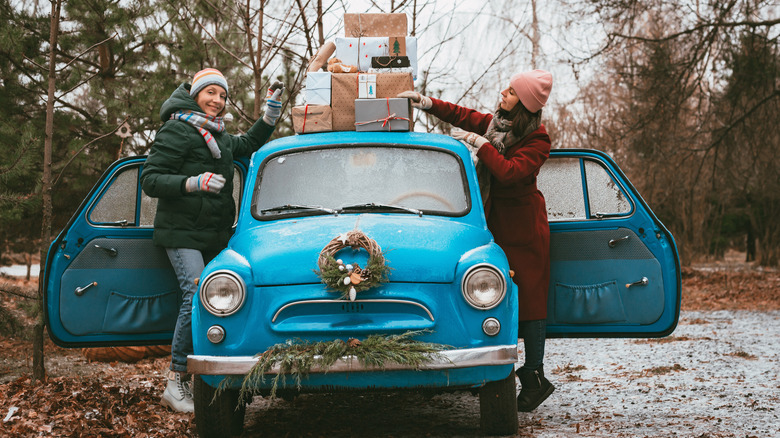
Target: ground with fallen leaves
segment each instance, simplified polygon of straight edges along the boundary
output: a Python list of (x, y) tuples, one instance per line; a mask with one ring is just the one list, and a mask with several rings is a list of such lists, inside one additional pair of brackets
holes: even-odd
[[(780, 341), (780, 273), (739, 263), (705, 264), (682, 269), (683, 297), (680, 325), (670, 337), (660, 339), (584, 340), (557, 339), (548, 341), (545, 370), (558, 388), (551, 398), (533, 413), (519, 413), (520, 425), (517, 436), (553, 437), (568, 436), (613, 437), (780, 437), (780, 384), (778, 380)], [(159, 405), (168, 358), (151, 356), (134, 363), (89, 362), (79, 349), (63, 349), (46, 342), (47, 380), (36, 383), (31, 382), (31, 343), (23, 338), (0, 338), (0, 417), (0, 436), (169, 437), (195, 436), (193, 415), (173, 413)], [(477, 436), (479, 429), (478, 398), (468, 393), (433, 395), (406, 393), (370, 393), (366, 394), (308, 395), (289, 401), (256, 398), (248, 408), (244, 436)], [(0, 296), (5, 306), (19, 313), (22, 300)]]

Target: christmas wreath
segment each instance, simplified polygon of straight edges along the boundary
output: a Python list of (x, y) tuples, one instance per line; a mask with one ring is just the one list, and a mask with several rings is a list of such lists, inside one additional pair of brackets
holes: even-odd
[[(377, 242), (370, 238), (360, 231), (354, 230), (343, 234), (331, 240), (321, 251), (318, 261), (319, 270), (315, 272), (328, 287), (341, 293), (341, 298), (348, 298), (354, 302), (357, 293), (377, 286), (387, 280), (387, 274), (389, 269), (386, 264), (383, 252)], [(362, 268), (356, 263), (345, 263), (340, 259), (335, 259), (335, 254), (347, 247), (357, 249), (362, 248), (368, 252), (369, 256), (366, 267)]]

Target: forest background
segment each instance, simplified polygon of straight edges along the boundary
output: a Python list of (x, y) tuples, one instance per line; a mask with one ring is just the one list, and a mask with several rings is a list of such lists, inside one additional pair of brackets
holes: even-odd
[[(494, 110), (499, 92), (515, 72), (537, 68), (551, 70), (556, 77), (553, 95), (543, 115), (555, 147), (600, 149), (612, 155), (676, 239), (684, 265), (702, 258), (720, 258), (728, 247), (740, 249), (763, 266), (778, 266), (780, 249), (780, 128), (778, 28), (780, 6), (773, 0), (632, 0), (470, 1), (398, 0), (393, 1), (293, 0), (287, 2), (215, 0), (53, 0), (49, 2), (0, 0), (0, 144), (0, 254), (37, 253), (45, 226), (56, 235), (109, 164), (120, 157), (147, 153), (160, 124), (159, 107), (175, 88), (201, 68), (220, 67), (231, 85), (229, 110), (235, 117), (228, 130), (245, 131), (260, 114), (268, 81), (281, 79), (289, 92), (277, 136), (292, 135), (290, 107), (302, 101), (301, 90), (308, 62), (323, 43), (343, 33), (343, 12), (402, 12), (408, 15), (410, 35), (418, 37), (420, 71), (416, 90), (488, 112)], [(44, 179), (48, 91), (50, 81), (54, 86), (51, 113), (51, 175)], [(417, 111), (416, 130), (447, 133), (449, 128)], [(44, 197), (51, 194), (51, 224), (44, 224)]]
[[(229, 132), (244, 132), (260, 114), (269, 82), (280, 79), (286, 86), (283, 111), (275, 136), (293, 135), (289, 108), (302, 102), (301, 92), (308, 62), (325, 42), (343, 34), (344, 12), (403, 12), (409, 17), (409, 34), (418, 38), (419, 74), (414, 88), (423, 93), (490, 113), (513, 73), (540, 67), (552, 71), (556, 81), (543, 117), (555, 148), (592, 148), (610, 153), (675, 237), (683, 264), (722, 257), (727, 249), (739, 249), (760, 266), (777, 267), (780, 262), (780, 95), (779, 6), (776, 0), (525, 0), (389, 0), (290, 0), (285, 2), (220, 0), (0, 0), (0, 265), (44, 259), (48, 246), (110, 163), (123, 157), (148, 153), (160, 123), (159, 107), (176, 87), (204, 67), (218, 67), (230, 83)], [(34, 376), (42, 377), (43, 321), (39, 312), (34, 336)], [(417, 111), (415, 130), (448, 133), (450, 127)], [(41, 295), (0, 285), (0, 290), (34, 298), (40, 311)]]

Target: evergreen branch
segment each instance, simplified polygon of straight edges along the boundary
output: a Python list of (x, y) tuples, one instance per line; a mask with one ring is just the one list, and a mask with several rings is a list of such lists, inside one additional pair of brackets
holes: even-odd
[(768, 102), (776, 97), (780, 96), (780, 91), (776, 90), (775, 91), (757, 103), (751, 108), (743, 114), (738, 118), (732, 121), (728, 127), (724, 131), (709, 147), (708, 149), (712, 149), (721, 143), (732, 129), (733, 129), (761, 107)]
[[(429, 330), (418, 330), (396, 335), (370, 335), (362, 342), (352, 338), (345, 342), (340, 339), (329, 341), (310, 342), (297, 339), (274, 345), (262, 353), (257, 355), (258, 361), (244, 378), (241, 386), (240, 395), (242, 401), (250, 398), (265, 381), (265, 375), (275, 366), (279, 366), (279, 371), (270, 381), (271, 386), (270, 393), (272, 397), (276, 396), (279, 383), (286, 387), (287, 375), (291, 376), (295, 382), (296, 388), (300, 389), (302, 380), (307, 377), (315, 366), (327, 373), (329, 368), (341, 359), (356, 360), (365, 367), (383, 368), (388, 363), (407, 365), (417, 369), (424, 364), (442, 357), (440, 351), (451, 349), (451, 346), (415, 340), (411, 337), (432, 332)], [(228, 384), (227, 379), (222, 382), (219, 389), (224, 389)]]
[(73, 91), (77, 88), (85, 84), (90, 81), (100, 73), (96, 72), (90, 76), (86, 79), (82, 81), (81, 81), (70, 89), (60, 94), (59, 96), (55, 97), (55, 100), (58, 101), (62, 102), (61, 99), (62, 97), (67, 95)]
[(58, 175), (56, 179), (55, 178), (52, 184), (52, 187), (56, 186), (59, 180), (62, 176), (65, 170), (78, 155), (82, 152), (89, 146), (97, 141), (109, 136), (113, 134), (118, 131), (127, 120), (128, 120), (129, 116), (126, 116), (124, 120), (117, 125), (113, 130), (92, 140), (80, 148), (65, 164)]
[(25, 54), (24, 53), (23, 58), (26, 60), (31, 63), (38, 68), (45, 71), (48, 70), (47, 67), (42, 66), (34, 61)]
[(214, 36), (195, 16), (189, 9), (187, 9), (190, 14), (193, 18), (196, 24), (210, 37), (213, 42), (219, 46), (222, 50), (233, 58), (242, 65), (247, 68), (252, 69), (252, 66), (244, 61), (242, 58), (235, 54), (225, 46), (223, 45), (221, 41)]
[(82, 56), (94, 48), (103, 44), (115, 38), (118, 34), (116, 33), (110, 37), (109, 37), (104, 40), (92, 45), (76, 56), (71, 59), (68, 63), (58, 70), (59, 73), (68, 67)]

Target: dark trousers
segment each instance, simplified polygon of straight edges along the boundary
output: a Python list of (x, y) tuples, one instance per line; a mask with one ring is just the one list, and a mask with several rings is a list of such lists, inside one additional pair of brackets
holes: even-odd
[(518, 336), (523, 338), (525, 351), (525, 361), (522, 367), (531, 370), (536, 370), (543, 366), (543, 362), (546, 333), (546, 319), (541, 320), (519, 321), (519, 327)]

